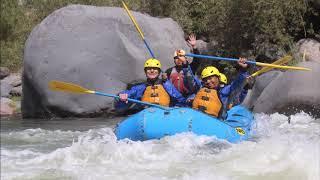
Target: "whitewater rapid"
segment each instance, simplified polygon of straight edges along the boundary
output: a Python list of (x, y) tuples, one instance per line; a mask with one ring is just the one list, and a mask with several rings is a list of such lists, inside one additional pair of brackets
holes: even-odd
[[(40, 126), (7, 130), (1, 128), (1, 180), (10, 179), (64, 179), (95, 180), (104, 179), (120, 180), (124, 179), (169, 180), (205, 180), (209, 179), (226, 180), (271, 180), (275, 179), (288, 180), (320, 180), (320, 120), (302, 112), (294, 115), (288, 116), (276, 113), (271, 115), (261, 114), (255, 114), (256, 122), (253, 127), (252, 137), (249, 141), (233, 144), (212, 137), (202, 136), (196, 136), (190, 133), (180, 134), (162, 139), (142, 142), (134, 142), (127, 140), (117, 141), (113, 131), (114, 124), (100, 123), (95, 126), (91, 124), (81, 130), (77, 130), (77, 120), (68, 128), (57, 125), (51, 129)], [(90, 124), (89, 120), (84, 124)]]

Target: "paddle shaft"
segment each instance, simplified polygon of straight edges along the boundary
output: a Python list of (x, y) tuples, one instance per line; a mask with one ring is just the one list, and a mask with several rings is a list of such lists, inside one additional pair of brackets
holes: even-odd
[(141, 30), (134, 17), (131, 13), (130, 11), (124, 2), (122, 1), (123, 6), (127, 13), (134, 25), (136, 29), (140, 35), (140, 36), (142, 39), (149, 52), (153, 59), (154, 58), (155, 58), (154, 54), (149, 45), (144, 37), (144, 36)]
[[(116, 95), (104, 93), (92, 90), (90, 90), (79, 85), (67, 82), (53, 80), (49, 82), (49, 89), (55, 91), (59, 91), (72, 93), (81, 94), (94, 94), (104, 96), (111, 97), (115, 98), (120, 99), (120, 97)], [(141, 101), (129, 98), (128, 97), (128, 101), (146, 105), (160, 108), (161, 109), (168, 110), (171, 108), (159, 105)]]
[[(292, 56), (286, 56), (282, 58), (272, 63), (272, 64), (277, 65), (281, 65), (286, 63), (292, 60)], [(263, 68), (256, 72), (251, 75), (253, 77), (257, 76), (263, 73), (264, 73), (269, 71), (275, 68), (273, 67), (263, 67)]]
[[(170, 109), (170, 108), (155, 104), (150, 103), (137, 100), (130, 98), (128, 98), (128, 101), (140, 104), (142, 104), (155, 107), (166, 110)], [(120, 99), (120, 97), (116, 95), (110, 94), (105, 93), (101, 92), (94, 91), (94, 94), (103, 96), (112, 97)]]
[[(203, 58), (210, 59), (219, 60), (232, 61), (236, 62), (240, 59), (230, 58), (220, 57), (214, 56), (202, 55), (189, 53), (185, 55), (191, 57)], [(245, 62), (249, 64), (254, 64), (255, 66), (256, 62), (252, 61), (247, 61)]]
[(153, 59), (154, 58), (155, 60), (155, 56), (149, 45), (145, 39), (143, 39), (143, 41), (149, 52)]
[[(299, 67), (289, 66), (285, 66), (270, 64), (258, 62), (252, 61), (248, 60), (250, 61), (246, 61), (247, 64), (251, 64), (265, 67), (269, 67), (285, 69), (300, 70), (304, 70), (308, 71), (310, 70), (309, 68)], [(202, 58), (218, 60), (232, 61), (236, 62), (239, 60), (234, 58), (217, 57), (215, 56), (201, 55), (189, 53), (190, 54), (186, 54), (186, 56), (193, 57)]]

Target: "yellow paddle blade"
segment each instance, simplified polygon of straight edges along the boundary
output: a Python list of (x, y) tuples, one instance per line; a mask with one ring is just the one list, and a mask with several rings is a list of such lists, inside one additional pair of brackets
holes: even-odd
[[(287, 63), (292, 60), (292, 56), (286, 55), (288, 56), (285, 56), (274, 62), (271, 64), (277, 65), (281, 65)], [(254, 77), (266, 72), (270, 71), (271, 70), (275, 68), (273, 67), (263, 67), (262, 69), (252, 74), (251, 76)]]
[(266, 67), (270, 67), (284, 69), (298, 70), (311, 71), (311, 69), (302, 67), (290, 66), (284, 66), (272, 64), (257, 62), (256, 61), (256, 65)]
[(78, 85), (70, 83), (59, 81), (54, 80), (49, 82), (49, 89), (53, 90), (54, 91), (60, 91), (73, 93), (84, 94), (94, 94), (95, 92), (96, 91), (89, 90)]
[(144, 36), (137, 23), (135, 19), (124, 2), (122, 1), (123, 6), (125, 9), (131, 20), (134, 24), (142, 39), (144, 39)]

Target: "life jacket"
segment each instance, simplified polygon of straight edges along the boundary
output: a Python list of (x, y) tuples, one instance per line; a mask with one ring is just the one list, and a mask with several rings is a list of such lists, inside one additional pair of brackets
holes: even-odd
[(173, 67), (169, 77), (171, 82), (180, 93), (184, 94), (188, 94), (189, 92), (189, 91), (184, 84), (184, 76), (183, 71), (182, 69), (179, 73), (175, 67)]
[(158, 104), (164, 106), (169, 106), (170, 102), (170, 97), (169, 95), (164, 88), (162, 84), (157, 84), (155, 85), (151, 85), (147, 86), (141, 99), (142, 101), (151, 103), (156, 104)]
[(213, 89), (203, 88), (201, 88), (195, 97), (192, 106), (195, 110), (196, 109), (200, 110), (216, 117), (218, 117), (222, 104), (219, 98), (219, 96), (217, 90)]

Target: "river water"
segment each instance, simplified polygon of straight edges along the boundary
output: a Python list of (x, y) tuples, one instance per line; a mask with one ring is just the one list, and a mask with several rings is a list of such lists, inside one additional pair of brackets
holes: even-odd
[(39, 179), (50, 179), (109, 180), (136, 180), (159, 180), (175, 179), (190, 180), (205, 180), (209, 179), (224, 180), (281, 180), (320, 180), (320, 120), (302, 112), (294, 115), (287, 116), (276, 113), (271, 115), (261, 114), (255, 114), (256, 122), (253, 128), (252, 140), (234, 144), (215, 139), (214, 137), (198, 136), (189, 133), (166, 137), (162, 139), (142, 142), (134, 142), (127, 140), (117, 141), (113, 131), (114, 126), (123, 118), (111, 119), (68, 119), (36, 120), (1, 120), (1, 180), (10, 179), (18, 180)]

